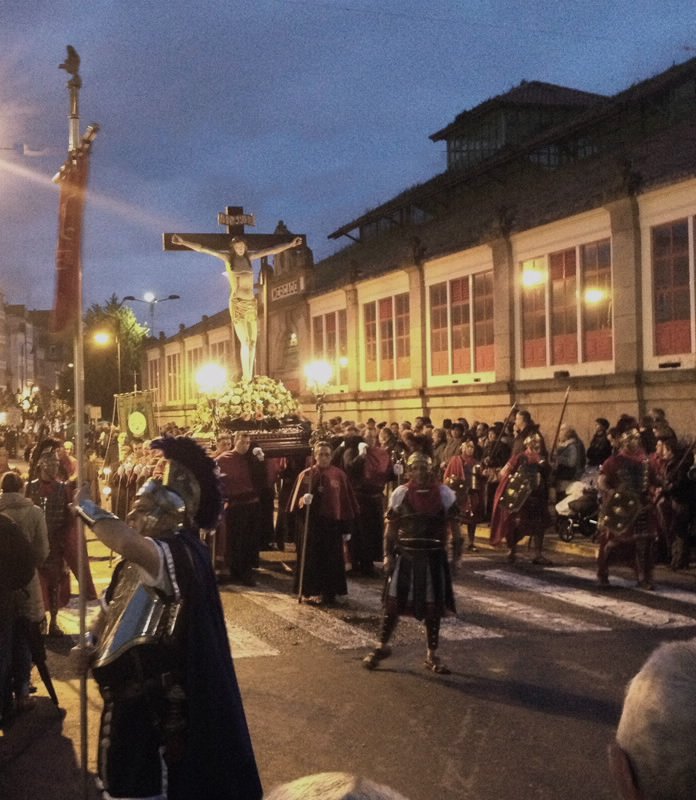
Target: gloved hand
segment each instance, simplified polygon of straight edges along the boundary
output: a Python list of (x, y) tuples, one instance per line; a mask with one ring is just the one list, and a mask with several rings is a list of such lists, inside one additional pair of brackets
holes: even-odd
[(402, 464), (400, 463), (395, 463), (393, 466), (393, 471), (396, 476), (399, 477), (403, 474), (404, 469)]
[(310, 493), (305, 493), (300, 499), (300, 507), (308, 506), (312, 504), (313, 499), (313, 495)]
[(367, 451), (368, 447), (367, 443), (361, 441), (358, 445), (358, 453), (360, 456), (364, 456)]
[(265, 455), (262, 449), (263, 448), (257, 446), (257, 447), (253, 448), (252, 453), (252, 455), (256, 457), (259, 461), (264, 461)]

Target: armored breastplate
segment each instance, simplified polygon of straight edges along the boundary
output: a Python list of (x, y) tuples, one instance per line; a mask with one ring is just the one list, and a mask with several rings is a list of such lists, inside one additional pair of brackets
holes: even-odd
[(170, 670), (176, 655), (177, 636), (182, 607), (181, 599), (166, 597), (141, 582), (139, 571), (135, 565), (126, 562), (118, 578), (108, 611), (106, 624), (100, 637), (96, 657), (92, 665), (93, 675), (99, 686), (117, 687), (136, 680), (144, 682)]
[(398, 539), (398, 544), (401, 550), (417, 550), (438, 549), (442, 547), (445, 534), (445, 517), (444, 510), (437, 514), (416, 513), (411, 507), (406, 498), (399, 508)]

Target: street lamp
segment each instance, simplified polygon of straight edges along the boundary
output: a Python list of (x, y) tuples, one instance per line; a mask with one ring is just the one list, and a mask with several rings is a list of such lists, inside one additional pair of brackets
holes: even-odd
[(211, 362), (201, 366), (195, 374), (195, 378), (199, 391), (206, 396), (210, 407), (214, 434), (217, 439), (218, 432), (217, 405), (217, 397), (223, 390), (227, 381), (227, 372), (226, 368), (219, 364)]
[[(119, 332), (117, 329), (113, 335), (116, 344), (117, 362), (117, 382), (118, 394), (121, 394), (122, 387), (121, 378), (121, 349)], [(105, 331), (97, 331), (94, 335), (93, 339), (95, 343), (101, 346), (105, 346), (111, 343), (111, 334)], [(120, 327), (117, 322), (116, 328)]]
[(312, 437), (316, 443), (321, 437), (323, 432), (323, 414), (325, 394), (328, 390), (333, 376), (333, 367), (328, 361), (322, 360), (316, 360), (309, 363), (305, 366), (304, 371), (308, 389), (314, 394), (317, 413), (317, 428)]
[(131, 301), (146, 303), (149, 307), (150, 321), (151, 335), (154, 335), (154, 316), (156, 304), (169, 300), (177, 300), (181, 297), (177, 294), (171, 294), (166, 297), (158, 298), (151, 292), (146, 292), (143, 297), (143, 299), (130, 295), (124, 297), (122, 302)]

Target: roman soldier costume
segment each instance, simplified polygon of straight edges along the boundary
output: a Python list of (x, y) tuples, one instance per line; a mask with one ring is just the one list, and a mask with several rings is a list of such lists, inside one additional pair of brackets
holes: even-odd
[(208, 550), (199, 537), (199, 528), (213, 528), (220, 512), (221, 498), (213, 462), (193, 440), (180, 437), (153, 441), (152, 448), (162, 451), (167, 461), (162, 480), (151, 478), (140, 488), (131, 516), (137, 527), (135, 531), (89, 500), (82, 499), (76, 510), (99, 537), (108, 542), (129, 542), (129, 553), (156, 553), (160, 563), (159, 574), (154, 575), (137, 561), (123, 561), (118, 565), (106, 594), (103, 614), (94, 632), (97, 638), (91, 665), (104, 702), (99, 738), (99, 775), (105, 790), (111, 798), (158, 798), (172, 800), (209, 797), (224, 800), (260, 800), (262, 791), (232, 661), (221, 603)]
[(51, 439), (46, 439), (37, 445), (32, 455), (32, 473), (38, 472), (38, 477), (27, 484), (26, 495), (44, 512), (48, 532), (49, 554), (43, 565), (38, 568), (45, 606), (49, 612), (48, 634), (52, 636), (63, 635), (57, 621), (58, 609), (67, 605), (70, 598), (70, 569), (79, 580), (78, 559), (78, 547), (83, 547), (87, 583), (85, 595), (88, 600), (95, 600), (97, 595), (90, 571), (84, 542), (80, 545), (74, 520), (69, 510), (72, 492), (67, 483), (57, 479), (59, 463), (57, 452), (61, 442)]
[(390, 497), (384, 543), (384, 565), (387, 576), (384, 593), (384, 610), (378, 645), (362, 662), (366, 668), (373, 669), (392, 652), (388, 644), (400, 615), (407, 614), (425, 622), (427, 643), (426, 668), (437, 673), (449, 672), (437, 655), (441, 617), (456, 612), (448, 559), (448, 548), (454, 553), (459, 538), (458, 511), (454, 492), (434, 477), (431, 459), (418, 451), (409, 457), (407, 464), (411, 478), (408, 482), (396, 488)]
[(491, 522), (491, 544), (498, 546), (505, 542), (509, 549), (508, 559), (512, 564), (516, 559), (517, 544), (525, 536), (529, 535), (535, 543), (535, 555), (532, 563), (549, 566), (550, 562), (543, 554), (543, 542), (545, 531), (551, 522), (548, 507), (548, 483), (551, 470), (548, 462), (543, 454), (543, 441), (538, 434), (533, 433), (525, 439), (523, 451), (512, 455), (500, 474), (500, 480), (494, 499), (494, 507)]
[(638, 585), (644, 588), (652, 588), (655, 530), (654, 507), (649, 496), (649, 485), (657, 480), (648, 458), (641, 447), (640, 435), (636, 421), (628, 417), (620, 420), (619, 433), (621, 437), (619, 452), (605, 460), (600, 469), (599, 485), (604, 497), (598, 522), (599, 529), (598, 578), (600, 585), (609, 585), (609, 566), (612, 561), (620, 560), (633, 561)]

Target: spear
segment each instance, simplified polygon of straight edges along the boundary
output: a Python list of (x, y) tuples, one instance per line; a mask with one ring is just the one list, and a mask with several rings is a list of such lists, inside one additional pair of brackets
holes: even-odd
[(555, 454), (557, 446), (561, 427), (565, 413), (569, 397), (571, 387), (569, 385), (566, 390), (564, 399), (553, 441), (551, 449), (549, 453), (549, 460), (550, 462)]

